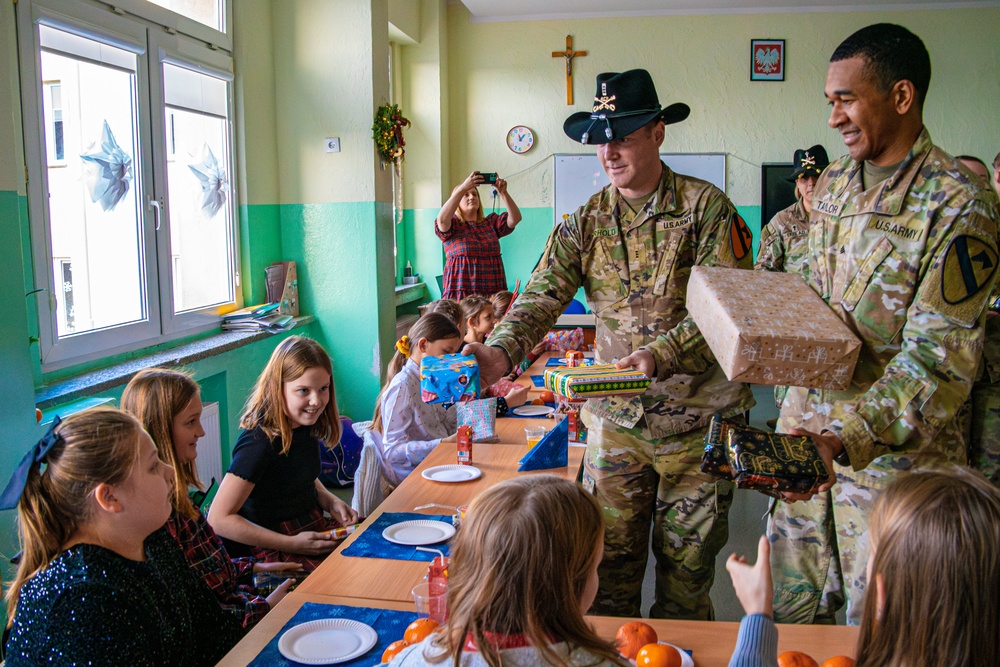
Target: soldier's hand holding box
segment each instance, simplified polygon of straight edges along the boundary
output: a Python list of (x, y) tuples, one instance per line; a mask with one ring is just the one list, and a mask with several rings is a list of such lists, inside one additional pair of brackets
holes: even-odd
[(830, 473), (815, 444), (809, 437), (766, 432), (746, 425), (739, 420), (723, 419), (716, 416), (712, 421), (707, 435), (701, 470), (720, 477), (732, 479), (739, 488), (753, 489), (778, 498), (781, 492), (813, 494), (830, 478)]
[(797, 274), (695, 266), (689, 280), (686, 306), (728, 379), (734, 381), (840, 390), (848, 389), (860, 351), (860, 341), (824, 301)]
[(612, 364), (546, 369), (544, 375), (545, 387), (558, 395), (573, 399), (583, 399), (625, 395), (636, 395), (644, 393), (651, 381), (642, 372), (625, 369), (618, 369)]

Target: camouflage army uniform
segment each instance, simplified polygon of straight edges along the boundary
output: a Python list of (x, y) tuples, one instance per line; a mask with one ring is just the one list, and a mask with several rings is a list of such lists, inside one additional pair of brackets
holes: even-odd
[(691, 267), (696, 264), (749, 268), (751, 234), (724, 193), (704, 181), (675, 174), (664, 165), (659, 188), (638, 213), (634, 213), (611, 185), (594, 195), (587, 204), (556, 226), (522, 296), (486, 343), (503, 347), (515, 365), (545, 333), (582, 285), (596, 317), (596, 358), (606, 364), (643, 347), (654, 356), (658, 375), (642, 397), (589, 400), (582, 414), (590, 432), (583, 481), (603, 506), (607, 523), (599, 593), (592, 613), (637, 617), (651, 521), (657, 564), (656, 602), (651, 615), (707, 619), (713, 615), (708, 594), (714, 575), (715, 557), (728, 538), (727, 514), (732, 497), (732, 483), (717, 480), (698, 470), (704, 434), (713, 413), (737, 415), (754, 404), (748, 387), (728, 381), (685, 308), (685, 296)]
[[(973, 385), (971, 396), (971, 436), (969, 442), (969, 464), (979, 470), (996, 485), (1000, 487), (1000, 312), (989, 310), (986, 318), (983, 362), (979, 377)], [(1000, 295), (1000, 286), (991, 296), (991, 303), (996, 303)]]
[[(791, 206), (778, 212), (762, 229), (757, 261), (753, 269), (780, 272), (799, 273), (807, 252), (808, 215), (800, 198)], [(785, 386), (775, 386), (775, 404), (779, 408), (787, 390)]]
[[(811, 572), (815, 570), (828, 572), (825, 582), (825, 606), (810, 605), (803, 607), (795, 603), (802, 591), (797, 589), (791, 592), (784, 588), (776, 588), (775, 620), (779, 622), (818, 623), (835, 624), (833, 612), (827, 613), (827, 607), (837, 608), (843, 604), (841, 589), (839, 564), (835, 550), (836, 539), (834, 535), (831, 493), (827, 491), (816, 495), (811, 501), (792, 503), (777, 501), (772, 503), (770, 519), (775, 531), (782, 531), (782, 537), (793, 540), (803, 532), (810, 545), (809, 551), (797, 551), (786, 554), (784, 565), (786, 570)], [(808, 214), (805, 210), (802, 200), (798, 199), (795, 204), (778, 212), (762, 230), (759, 251), (755, 269), (779, 272), (800, 272), (808, 252)], [(788, 390), (787, 386), (775, 386), (775, 405), (780, 409)], [(810, 562), (798, 562), (800, 558)]]
[(864, 343), (850, 388), (844, 392), (791, 387), (782, 406), (779, 431), (796, 427), (838, 435), (846, 449), (836, 467), (837, 483), (832, 492), (836, 551), (829, 560), (819, 552), (831, 526), (779, 525), (771, 521), (772, 562), (779, 616), (805, 618), (833, 614), (830, 591), (840, 583), (827, 577), (839, 561), (848, 604), (848, 623), (859, 622), (868, 552), (867, 517), (880, 490), (900, 471), (966, 460), (966, 446), (956, 414), (967, 399), (983, 348), (983, 312), (997, 272), (997, 230), (995, 195), (970, 180), (955, 160), (933, 145), (925, 128), (906, 158), (892, 177), (862, 192), (862, 165), (846, 156), (830, 165), (816, 184), (803, 276)]
[(779, 272), (799, 272), (807, 252), (808, 215), (800, 198), (794, 204), (778, 212), (761, 231), (761, 237), (755, 269)]

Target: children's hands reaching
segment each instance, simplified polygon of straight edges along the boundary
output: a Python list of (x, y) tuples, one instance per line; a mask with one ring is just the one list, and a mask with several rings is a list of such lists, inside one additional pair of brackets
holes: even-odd
[(747, 614), (762, 614), (773, 618), (773, 588), (769, 560), (770, 546), (766, 536), (761, 536), (758, 545), (758, 552), (756, 564), (752, 566), (747, 563), (746, 557), (735, 554), (730, 555), (726, 563), (726, 567), (731, 577), (736, 594)]
[(504, 397), (508, 407), (513, 408), (521, 405), (525, 403), (529, 392), (529, 387), (521, 385), (511, 389)]
[[(287, 579), (278, 585), (272, 593), (265, 598), (269, 606), (273, 609), (286, 595), (289, 591), (290, 587), (296, 583), (296, 579)], [(300, 567), (297, 563), (293, 565)]]
[(331, 494), (333, 501), (332, 505), (324, 509), (330, 513), (334, 520), (338, 522), (340, 526), (346, 526), (354, 524), (358, 522), (358, 513), (348, 504)]
[(331, 552), (335, 549), (339, 542), (332, 540), (331, 535), (327, 532), (304, 531), (290, 537), (290, 542), (289, 546), (286, 550), (289, 552), (309, 556), (319, 556), (327, 554)]
[(285, 570), (298, 570), (302, 568), (302, 564), (295, 562), (258, 562), (253, 565), (252, 570), (254, 573), (265, 572), (277, 572)]

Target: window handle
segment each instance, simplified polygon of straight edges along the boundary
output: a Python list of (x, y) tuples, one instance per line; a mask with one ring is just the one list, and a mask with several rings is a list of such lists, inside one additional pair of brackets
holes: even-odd
[(160, 227), (161, 205), (159, 201), (154, 197), (150, 196), (148, 200), (149, 206), (153, 209), (154, 213), (155, 223), (155, 230), (159, 231)]

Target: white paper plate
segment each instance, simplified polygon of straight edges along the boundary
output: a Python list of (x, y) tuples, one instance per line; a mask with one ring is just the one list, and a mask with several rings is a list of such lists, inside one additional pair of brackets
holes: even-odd
[(453, 536), (456, 531), (452, 524), (434, 520), (410, 520), (391, 525), (383, 531), (382, 537), (392, 543), (409, 546), (419, 546), (437, 544), (445, 541)]
[(554, 408), (546, 405), (522, 405), (512, 409), (512, 412), (517, 415), (526, 417), (533, 416), (543, 416), (548, 415), (554, 412)]
[(326, 665), (349, 661), (362, 655), (374, 646), (378, 638), (375, 630), (366, 624), (350, 619), (320, 619), (295, 626), (284, 633), (278, 643), (279, 652), (286, 658), (297, 663), (312, 665)]
[[(679, 652), (682, 660), (681, 667), (696, 667), (692, 657), (680, 647), (676, 645), (666, 642), (660, 641), (657, 643), (673, 647)], [(628, 660), (632, 665), (636, 664), (635, 659)]]
[(450, 483), (457, 483), (469, 481), (476, 479), (482, 476), (481, 470), (473, 466), (452, 464), (432, 467), (427, 469), (422, 472), (422, 477), (431, 481)]

